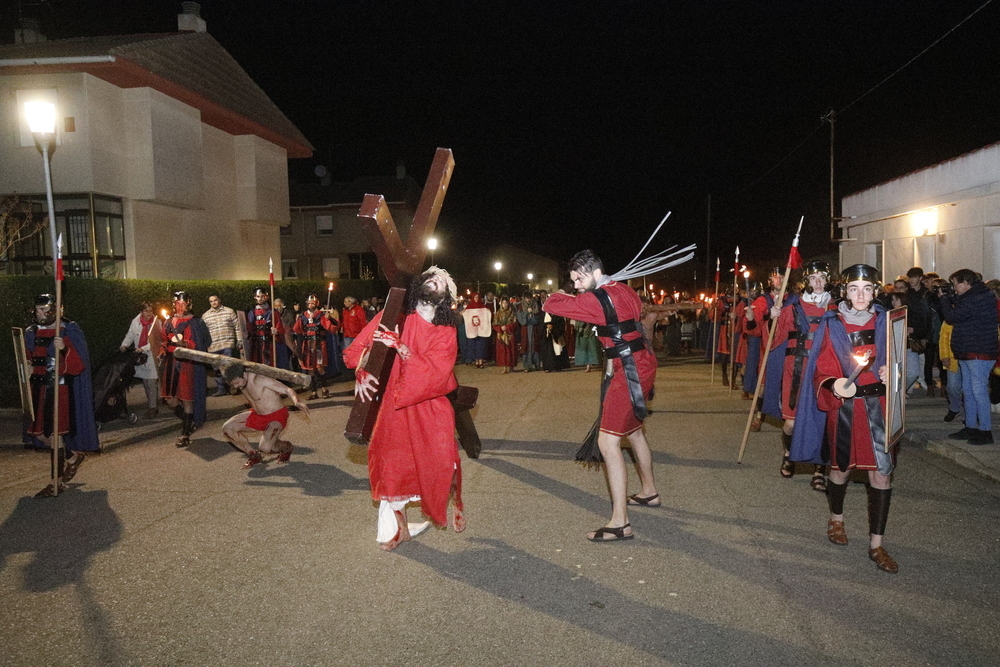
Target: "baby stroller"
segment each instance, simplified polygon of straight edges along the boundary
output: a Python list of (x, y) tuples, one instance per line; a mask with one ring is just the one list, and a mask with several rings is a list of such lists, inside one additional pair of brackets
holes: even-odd
[(131, 349), (124, 352), (118, 352), (95, 372), (93, 378), (93, 390), (95, 417), (99, 428), (101, 424), (120, 418), (125, 419), (130, 425), (138, 422), (138, 414), (128, 410), (126, 393), (134, 376), (136, 365), (144, 362), (145, 353), (137, 353)]

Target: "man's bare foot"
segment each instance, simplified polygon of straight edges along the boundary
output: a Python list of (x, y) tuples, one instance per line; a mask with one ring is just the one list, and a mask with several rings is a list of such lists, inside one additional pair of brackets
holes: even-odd
[(464, 531), (467, 526), (463, 511), (456, 507), (452, 507), (452, 525), (455, 532), (460, 533)]
[(405, 517), (401, 511), (394, 511), (395, 516), (397, 523), (397, 532), (393, 538), (387, 542), (378, 544), (383, 551), (393, 551), (400, 543), (411, 540), (411, 536), (409, 532), (408, 524)]

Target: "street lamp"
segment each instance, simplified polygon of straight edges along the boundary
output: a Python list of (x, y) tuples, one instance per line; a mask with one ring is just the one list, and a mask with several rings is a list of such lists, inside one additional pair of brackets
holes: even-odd
[(437, 239), (432, 237), (427, 240), (427, 246), (430, 251), (431, 255), (431, 265), (434, 265), (434, 251), (438, 248), (438, 243)]
[(494, 263), (494, 267), (497, 272), (497, 291), (499, 294), (500, 288), (500, 271), (502, 268), (502, 263), (498, 261)]
[[(56, 109), (54, 104), (41, 101), (28, 101), (24, 106), (26, 120), (37, 144), (42, 149), (47, 200), (50, 240), (53, 259), (53, 272), (55, 279), (55, 312), (54, 335), (59, 336), (61, 323), (61, 311), (62, 305), (58, 242), (56, 228), (49, 156), (49, 146), (54, 136), (55, 131)], [(55, 400), (53, 402), (53, 431), (51, 442), (53, 452), (51, 470), (53, 497), (59, 494), (62, 472), (59, 452), (60, 446), (59, 427), (59, 396), (60, 374), (59, 350), (55, 348), (53, 382)]]

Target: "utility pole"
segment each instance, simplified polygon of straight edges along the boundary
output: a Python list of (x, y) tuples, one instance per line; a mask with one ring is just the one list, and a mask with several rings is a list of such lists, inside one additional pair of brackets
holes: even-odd
[(830, 126), (830, 165), (829, 170), (830, 174), (829, 191), (830, 189), (829, 202), (830, 236), (831, 242), (836, 240), (835, 194), (834, 191), (834, 167), (835, 163), (834, 159), (835, 155), (834, 151), (835, 145), (835, 119), (836, 113), (834, 109), (830, 108), (826, 115), (822, 116), (820, 120), (829, 122)]
[(706, 243), (705, 247), (706, 259), (705, 288), (707, 289), (709, 285), (708, 278), (711, 270), (710, 259), (711, 254), (710, 249), (711, 227), (711, 195), (710, 192), (707, 196), (707, 211), (706, 234)]

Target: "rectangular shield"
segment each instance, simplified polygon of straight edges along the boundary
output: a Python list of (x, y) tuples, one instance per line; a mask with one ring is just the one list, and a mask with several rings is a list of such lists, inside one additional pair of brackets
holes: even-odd
[(885, 416), (886, 432), (886, 452), (899, 441), (905, 430), (906, 361), (908, 340), (907, 323), (907, 307), (890, 310), (887, 317), (886, 361), (888, 374), (886, 389), (886, 412)]
[(28, 360), (24, 337), (24, 329), (17, 327), (12, 327), (12, 335), (21, 401), (22, 412), (30, 421), (34, 421), (34, 413), (33, 402), (29, 380), (31, 372), (31, 367)]

